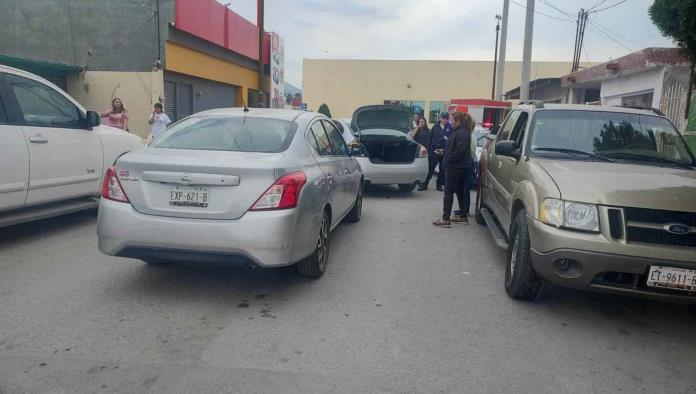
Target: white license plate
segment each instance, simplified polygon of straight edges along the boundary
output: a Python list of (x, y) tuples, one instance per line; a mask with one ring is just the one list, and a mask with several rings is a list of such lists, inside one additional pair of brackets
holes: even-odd
[(190, 207), (207, 208), (209, 203), (209, 193), (207, 187), (176, 186), (170, 189), (169, 204), (171, 206)]
[(696, 270), (691, 270), (678, 268), (658, 266), (651, 266), (648, 274), (647, 283), (648, 286), (655, 287), (667, 288), (686, 291), (696, 291)]

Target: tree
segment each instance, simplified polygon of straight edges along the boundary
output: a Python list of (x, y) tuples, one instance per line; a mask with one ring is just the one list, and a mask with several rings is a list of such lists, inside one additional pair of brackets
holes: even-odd
[(696, 62), (696, 0), (655, 0), (649, 11), (650, 16), (654, 24), (656, 25), (663, 35), (671, 37), (682, 50), (692, 63), (691, 67), (690, 80), (687, 98), (686, 117), (688, 118), (694, 81), (694, 65)]
[(330, 118), (332, 118), (329, 107), (324, 103), (322, 103), (317, 112), (318, 112)]

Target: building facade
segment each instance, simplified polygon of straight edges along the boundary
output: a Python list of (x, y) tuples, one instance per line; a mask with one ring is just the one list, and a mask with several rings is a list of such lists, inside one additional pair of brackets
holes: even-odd
[[(260, 57), (258, 27), (214, 0), (156, 0), (126, 1), (96, 0), (77, 2), (73, 0), (4, 0), (0, 17), (3, 33), (0, 37), (0, 63), (27, 70), (48, 79), (68, 92), (87, 108), (99, 111), (108, 110), (113, 97), (120, 97), (129, 113), (131, 131), (145, 137), (149, 134), (148, 117), (154, 103), (161, 102), (173, 120), (210, 108), (238, 106), (243, 102), (251, 106), (259, 106), (258, 58), (268, 64), (271, 35), (266, 34), (264, 53)], [(263, 83), (263, 91), (268, 92), (268, 83)]]
[[(647, 48), (593, 67), (581, 70), (562, 77), (561, 84), (565, 91), (565, 103), (593, 103), (614, 106), (624, 105), (659, 109), (666, 114), (678, 128), (684, 130), (686, 126), (686, 107), (690, 68), (690, 63), (682, 54), (678, 48)], [(592, 93), (593, 98), (588, 99), (588, 92)]]
[[(493, 72), (493, 61), (436, 61), (382, 60), (349, 60), (305, 59), (303, 63), (303, 98), (310, 110), (316, 110), (322, 103), (326, 103), (335, 117), (349, 117), (358, 106), (373, 104), (396, 103), (413, 106), (429, 116), (444, 111), (446, 102), (451, 99), (483, 99), (491, 97)], [(571, 62), (533, 62), (531, 71), (532, 79), (558, 77), (566, 74), (571, 68)], [(521, 71), (521, 62), (506, 62), (504, 92), (519, 86)]]

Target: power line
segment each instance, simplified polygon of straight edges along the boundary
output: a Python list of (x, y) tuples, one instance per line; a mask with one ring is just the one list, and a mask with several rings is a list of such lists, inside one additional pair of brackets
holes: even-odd
[(570, 17), (573, 17), (576, 16), (563, 10), (557, 7), (553, 4), (546, 0), (541, 0), (541, 2), (549, 7), (550, 7), (563, 14)]
[(608, 0), (601, 0), (593, 6), (588, 9), (588, 11), (590, 11), (594, 9), (607, 1)]
[(603, 29), (607, 32), (616, 36), (624, 41), (633, 45), (634, 45), (639, 48), (643, 48), (643, 44), (641, 44), (637, 42), (627, 38), (614, 31), (611, 30), (605, 26), (600, 24), (595, 20), (594, 23), (595, 24)]
[(598, 10), (591, 11), (591, 13), (596, 13), (604, 11), (617, 6), (621, 4), (626, 2), (628, 0), (623, 0), (616, 3), (614, 4)]
[(616, 43), (630, 52), (634, 52), (634, 50), (625, 45), (616, 39), (609, 33), (606, 31), (601, 27), (592, 21), (590, 19), (589, 23), (597, 29), (597, 30)]
[[(560, 18), (553, 16), (534, 10), (534, 13), (553, 19), (561, 21), (570, 22), (574, 22), (573, 20)], [(526, 5), (521, 4), (514, 0), (510, 0), (512, 3), (516, 5), (525, 9), (527, 9)]]

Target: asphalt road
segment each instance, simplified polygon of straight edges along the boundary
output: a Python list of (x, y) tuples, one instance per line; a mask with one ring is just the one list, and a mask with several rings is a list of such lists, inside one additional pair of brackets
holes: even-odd
[(362, 222), (339, 227), (332, 233), (329, 272), (319, 280), (300, 279), (290, 270), (230, 269), (171, 266), (153, 267), (137, 261), (103, 256), (96, 250), (96, 213), (88, 212), (0, 230), (0, 393), (147, 392), (174, 393), (268, 392), (289, 393), (330, 392), (369, 392), (614, 393), (692, 393), (696, 391), (696, 318), (685, 306), (549, 288), (540, 303), (511, 301), (503, 290), (504, 253), (495, 247), (486, 229), (473, 223), (440, 230), (430, 224), (441, 208), (440, 192), (402, 194), (393, 189), (371, 188), (366, 197)]

